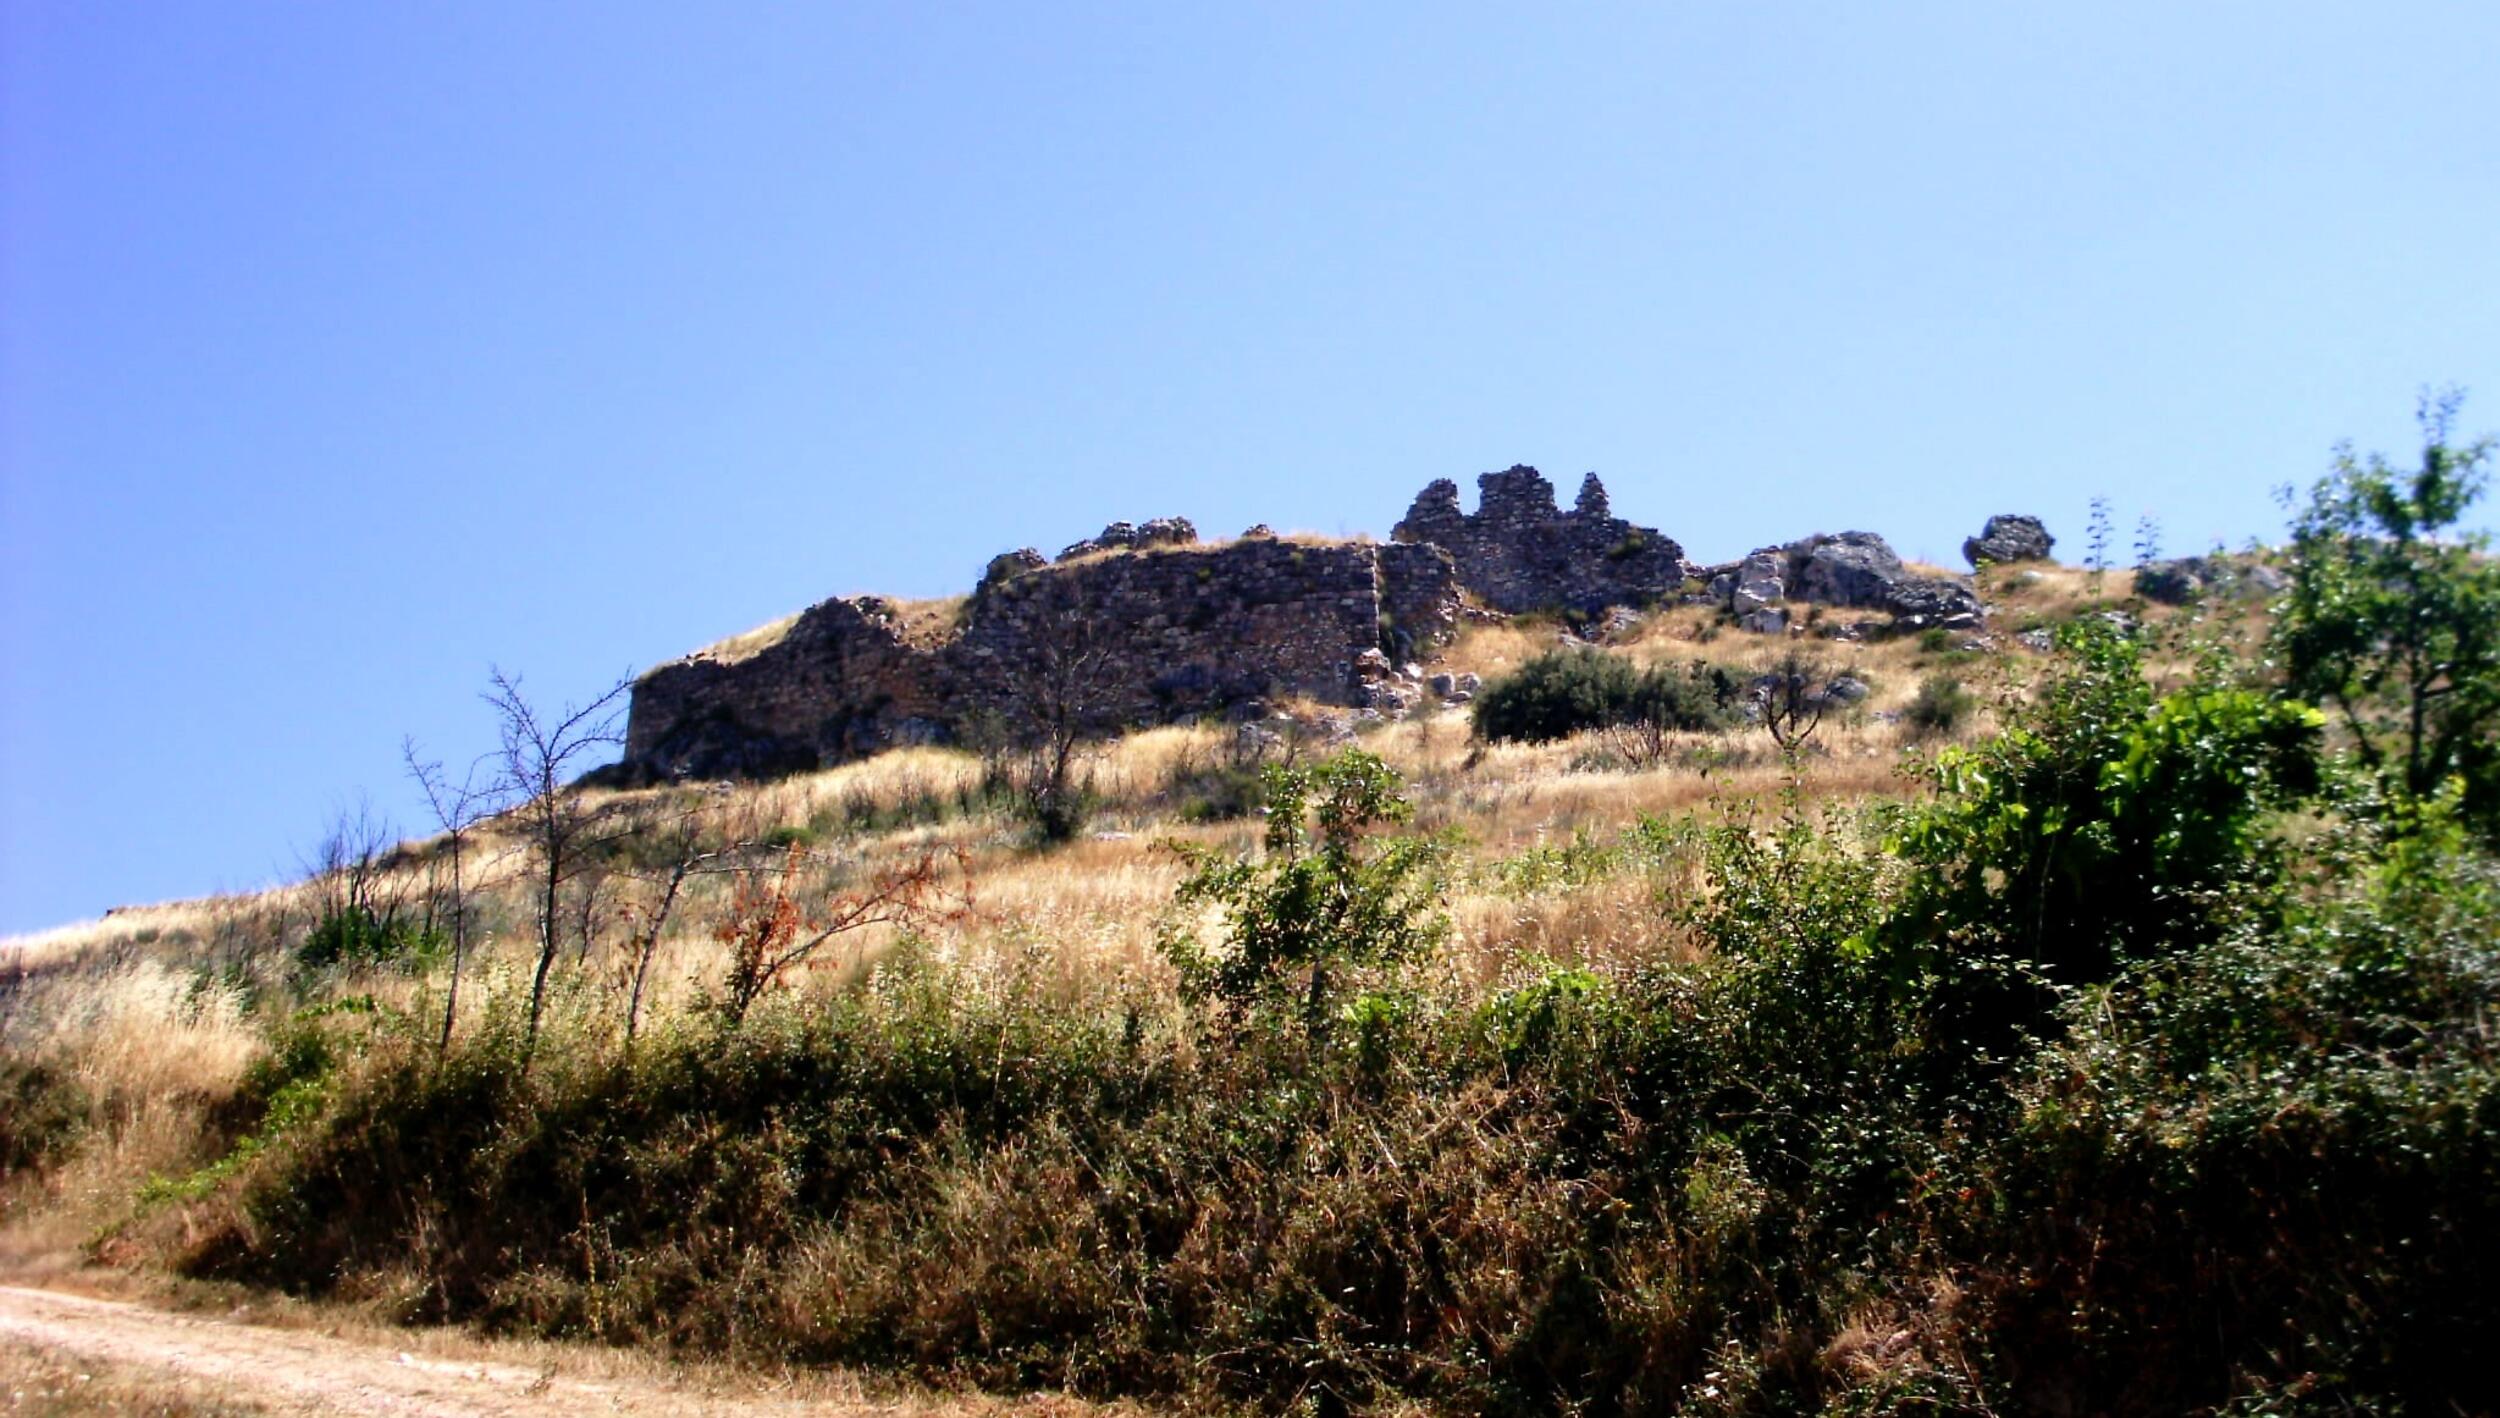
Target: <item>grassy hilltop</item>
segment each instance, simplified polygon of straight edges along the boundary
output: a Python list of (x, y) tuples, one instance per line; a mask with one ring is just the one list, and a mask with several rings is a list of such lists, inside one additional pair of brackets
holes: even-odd
[[(1176, 725), (1086, 747), (1065, 775), (1009, 750), (910, 749), (764, 785), (569, 791), (482, 821), (453, 843), (341, 837), (325, 871), (276, 893), (150, 908), (16, 943), (0, 960), (0, 1223), (10, 1248), (287, 1290), (392, 1316), (1221, 1410), (1696, 1413), (2493, 1411), (2500, 1388), (2470, 1346), (2500, 1318), (2479, 1271), (2500, 1248), (2500, 1062), (2493, 1056), (2500, 911), (2500, 604), (2489, 559), (2453, 530), (2477, 491), (2482, 448), (2452, 446), (2437, 421), (2422, 471), (2346, 461), (2298, 513), (2273, 597), (2215, 589), (2176, 608), (2137, 598), (2130, 573), (2043, 565), (1983, 571), (1990, 630), (1852, 643), (1745, 635), (1710, 605), (1657, 609), (1585, 650), (1537, 617), (1473, 626), (1430, 668), (1482, 676), (1477, 704), (1345, 733)], [(1553, 687), (1559, 737), (1508, 742), (1530, 683)], [(580, 829), (550, 871), (546, 812)]]

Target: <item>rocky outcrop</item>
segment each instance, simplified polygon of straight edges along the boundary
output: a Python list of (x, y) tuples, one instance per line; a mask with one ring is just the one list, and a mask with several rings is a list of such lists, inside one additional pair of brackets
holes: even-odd
[(1553, 486), (1535, 469), (1524, 465), (1479, 476), (1478, 510), (1471, 515), (1462, 510), (1455, 482), (1436, 479), (1421, 492), (1391, 534), (1396, 542), (1431, 544), (1449, 551), (1463, 584), (1488, 606), (1509, 613), (1556, 609), (1590, 615), (1616, 605), (1645, 606), (1675, 593), (1690, 571), (1680, 545), (1658, 532), (1612, 516), (1606, 491), (1594, 472), (1585, 478), (1571, 512), (1558, 508)]
[[(1028, 546), (991, 559), (970, 596), (938, 612), (861, 596), (819, 603), (775, 633), (757, 633), (654, 669), (636, 683), (619, 782), (770, 776), (853, 758), (896, 744), (962, 739), (977, 725), (1066, 719), (1093, 733), (1216, 713), (1261, 715), (1272, 700), (1302, 698), (1377, 718), (1472, 696), (1472, 676), (1430, 676), (1421, 665), (1463, 622), (1560, 609), (1616, 639), (1639, 633), (1642, 608), (1676, 597), (1697, 573), (1673, 539), (1615, 516), (1604, 484), (1589, 474), (1566, 512), (1536, 469), (1520, 466), (1480, 476), (1477, 511), (1464, 511), (1455, 482), (1435, 480), (1416, 498), (1388, 544), (1280, 539), (1263, 523), (1229, 544), (1203, 545), (1187, 518), (1113, 523), (1051, 558)], [(1847, 531), (1763, 549), (1715, 571), (1709, 593), (1751, 631), (1785, 633), (1799, 604), (1885, 612), (1896, 629), (1976, 626), (1982, 607), (1965, 578), (1914, 576), (1881, 536)], [(1820, 623), (1826, 633), (1880, 631), (1876, 622)], [(1988, 536), (2025, 521), (1991, 518)]]
[(828, 600), (804, 612), (780, 639), (742, 658), (702, 653), (658, 667), (635, 683), (628, 719), (624, 761), (634, 777), (770, 778), (930, 736), (951, 711), (928, 652), (907, 642), (894, 607), (879, 597)]
[(1109, 524), (1095, 537), (1075, 543), (1062, 550), (1058, 560), (1064, 562), (1115, 550), (1142, 550), (1160, 547), (1191, 545), (1198, 541), (1198, 533), (1187, 517), (1152, 518), (1141, 525), (1118, 521)]
[(1974, 569), (1991, 564), (2007, 564), (2050, 559), (2054, 541), (2039, 518), (2025, 515), (2004, 514), (1989, 517), (1980, 535), (1964, 540), (1962, 554)]
[(2290, 581), (2279, 569), (2247, 557), (2215, 555), (2185, 557), (2151, 562), (2135, 570), (2134, 592), (2148, 600), (2175, 606), (2212, 594), (2241, 599), (2265, 599), (2286, 589)]
[(1790, 625), (1787, 603), (1876, 610), (1891, 615), (1894, 629), (1963, 628), (1977, 625), (1984, 610), (1974, 589), (1962, 578), (1914, 576), (1884, 538), (1869, 532), (1853, 531), (1836, 534), (1818, 534), (1784, 546), (1759, 549), (1739, 562), (1711, 570), (1708, 596), (1725, 606), (1741, 627), (1759, 633), (1778, 633)]
[(852, 758), (897, 744), (955, 739), (978, 720), (1064, 711), (1096, 732), (1201, 715), (1253, 700), (1297, 696), (1338, 704), (1355, 704), (1364, 681), (1357, 663), (1389, 643), (1405, 656), (1434, 648), (1457, 627), (1460, 585), (1449, 555), (1435, 547), (1249, 540), (1218, 547), (1193, 546), (1167, 535), (1144, 550), (1109, 548), (1054, 566), (1027, 549), (993, 559), (956, 625), (930, 638), (907, 636), (899, 610), (874, 596), (827, 601), (803, 614), (779, 639), (738, 656), (707, 651), (657, 668), (637, 682), (628, 719), (626, 780), (773, 776)]

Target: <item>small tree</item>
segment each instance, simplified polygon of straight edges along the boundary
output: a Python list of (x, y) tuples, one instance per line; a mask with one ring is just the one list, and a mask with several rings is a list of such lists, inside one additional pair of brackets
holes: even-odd
[(1204, 905), (1221, 906), (1226, 922), (1226, 950), (1210, 952), (1177, 917), (1159, 935), (1158, 948), (1178, 969), (1185, 994), (1195, 1002), (1213, 1001), (1237, 1017), (1261, 1004), (1300, 997), (1305, 1028), (1314, 1035), (1324, 1030), (1343, 975), (1365, 967), (1396, 967), (1424, 955), (1446, 935), (1448, 922), (1442, 909), (1444, 844), (1435, 839), (1378, 832), (1413, 816), (1394, 769), (1369, 752), (1351, 749), (1314, 766), (1265, 766), (1267, 833), (1264, 859), (1227, 859), (1196, 843), (1166, 844), (1194, 869), (1173, 898), (1179, 912)]
[(1724, 669), (1697, 660), (1681, 671), (1664, 666), (1649, 666), (1635, 677), (1630, 696), (1604, 730), (1609, 746), (1634, 768), (1647, 769), (1664, 763), (1675, 734), (1717, 729), (1729, 724), (1739, 692), (1738, 682)]
[(317, 901), (315, 918), (296, 955), (299, 963), (312, 968), (343, 962), (368, 962), (398, 955), (423, 938), (424, 928), (401, 918), (406, 904), (403, 880), (390, 868), (398, 836), (387, 821), (375, 815), (369, 802), (360, 799), (353, 809), (341, 809), (310, 860), (302, 862)]
[(1045, 841), (1064, 842), (1079, 834), (1090, 812), (1090, 788), (1081, 769), (1085, 743), (1108, 726), (1120, 679), (1119, 638), (1101, 622), (1101, 612), (1081, 574), (1068, 570), (1043, 570), (1021, 576), (999, 590), (1020, 602), (1028, 649), (1015, 696), (1005, 704), (1003, 726), (1019, 760), (1013, 779), (1019, 806)]
[(497, 789), (516, 801), (517, 824), (535, 858), (532, 882), (539, 950), (532, 981), (527, 1037), (533, 1049), (541, 1023), (546, 985), (560, 947), (565, 887), (578, 871), (587, 849), (605, 835), (610, 823), (573, 783), (597, 751), (621, 740), (617, 721), (631, 688), (631, 678), (623, 678), (587, 704), (543, 712), (524, 697), (519, 678), (494, 669), (485, 698), (498, 715), (501, 747)]
[(492, 788), (476, 781), (481, 761), (473, 761), (457, 784), (449, 779), (440, 761), (421, 760), (414, 739), (405, 739), (401, 748), (407, 773), (419, 786), (443, 840), (449, 871), (449, 896), (443, 913), (448, 919), (451, 956), (443, 1019), (437, 1056), (447, 1053), (456, 1023), (461, 975), (467, 947), (467, 914), (466, 853), (473, 827), (495, 809)]
[(836, 938), (881, 924), (912, 931), (963, 918), (972, 908), (970, 877), (962, 851), (925, 850), (903, 865), (880, 869), (852, 888), (827, 891), (812, 909), (801, 903), (809, 895), (811, 859), (806, 845), (796, 843), (774, 858), (737, 871), (730, 902), (714, 933), (730, 953), (730, 965), (717, 1009), (724, 1022), (735, 1027), (763, 994), (784, 984), (788, 973)]
[(2493, 440), (2451, 441), (2461, 393), (2424, 396), (2417, 414), (2425, 443), (2419, 468), (2398, 471), (2375, 453), (2363, 461), (2341, 446), (2332, 470), (2293, 511), (2291, 584), (2273, 628), (2274, 647), (2292, 693), (2334, 711), (2360, 760), (2394, 796), (2417, 801), (2460, 779), (2468, 809), (2490, 828), (2500, 817), (2500, 575), (2484, 533), (2459, 531), (2460, 521), (2485, 490)]
[(634, 885), (620, 909), (631, 927), (625, 1042), (630, 1049), (636, 1037), (651, 966), (687, 885), (694, 877), (719, 868), (727, 853), (707, 849), (708, 816), (700, 806), (692, 806), (642, 828), (638, 858), (649, 866), (621, 873)]
[(1761, 722), (1783, 754), (1792, 757), (1802, 752), (1818, 729), (1830, 706), (1830, 698), (1821, 686), (1822, 665), (1815, 657), (1798, 650), (1787, 650), (1776, 657), (1758, 682)]

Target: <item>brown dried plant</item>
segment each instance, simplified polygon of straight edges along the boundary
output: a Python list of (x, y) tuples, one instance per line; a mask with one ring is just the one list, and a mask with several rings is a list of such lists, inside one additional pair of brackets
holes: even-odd
[(742, 1021), (760, 997), (783, 984), (788, 974), (836, 938), (876, 926), (919, 932), (969, 919), (973, 908), (972, 880), (966, 855), (960, 847), (927, 847), (902, 865), (877, 869), (855, 888), (828, 893), (811, 912), (800, 903), (808, 893), (810, 854), (805, 844), (793, 844), (777, 860), (742, 868), (733, 874), (731, 898), (713, 933), (731, 957), (718, 1012), (732, 1026)]

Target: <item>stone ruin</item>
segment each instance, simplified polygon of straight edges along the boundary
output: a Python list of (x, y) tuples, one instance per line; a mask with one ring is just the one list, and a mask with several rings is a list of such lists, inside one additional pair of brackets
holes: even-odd
[(1976, 629), (1984, 611), (1974, 588), (1965, 578), (1914, 575), (1885, 539), (1871, 532), (1851, 531), (1816, 535), (1786, 545), (1759, 549), (1737, 562), (1708, 569), (1708, 599), (1726, 607), (1743, 629), (1769, 634), (1790, 630), (1792, 605), (1882, 611), (1887, 622), (1835, 622), (1836, 633), (1854, 639), (1877, 630)]
[(1672, 538), (1613, 516), (1603, 484), (1591, 473), (1567, 512), (1536, 469), (1520, 466), (1480, 476), (1478, 511), (1463, 512), (1453, 481), (1428, 484), (1385, 543), (1280, 538), (1262, 523), (1230, 543), (1204, 544), (1187, 518), (1114, 523), (1051, 559), (1028, 547), (992, 559), (969, 596), (940, 606), (905, 607), (872, 595), (824, 601), (787, 624), (656, 667), (635, 684), (618, 782), (769, 777), (860, 757), (897, 744), (962, 741), (1055, 715), (1092, 734), (1260, 707), (1295, 698), (1392, 717), (1428, 702), (1463, 703), (1476, 687), (1473, 676), (1426, 674), (1424, 662), (1469, 618), (1557, 610), (1584, 623), (1665, 602), (1719, 602), (1750, 630), (1787, 633), (1791, 602), (1883, 610), (1902, 628), (1975, 625), (1982, 609), (1966, 580), (1911, 575), (1880, 537), (1852, 532), (1766, 549), (1725, 567), (1696, 567)]
[(1051, 564), (1029, 549), (994, 558), (974, 592), (942, 623), (914, 627), (902, 609), (876, 596), (828, 600), (806, 611), (775, 641), (741, 653), (701, 652), (650, 671), (634, 685), (622, 777), (630, 781), (771, 776), (856, 758), (896, 744), (965, 740), (990, 723), (1013, 725), (1037, 712), (1063, 712), (1086, 734), (1192, 718), (1272, 698), (1299, 697), (1347, 705), (1371, 695), (1385, 641), (1410, 655), (1427, 653), (1454, 632), (1461, 610), (1458, 580), (1447, 552), (1424, 545), (1315, 544), (1261, 537), (1205, 547), (1175, 518), (1180, 530), (1145, 542), (1119, 524)]
[(1678, 593), (1692, 570), (1675, 540), (1612, 515), (1606, 491), (1595, 473), (1586, 475), (1571, 512), (1560, 511), (1552, 484), (1532, 467), (1518, 466), (1479, 477), (1479, 510), (1472, 515), (1462, 512), (1455, 482), (1436, 479), (1421, 492), (1391, 534), (1397, 542), (1437, 545), (1450, 552), (1462, 583), (1486, 605), (1505, 614), (1558, 609), (1593, 615), (1615, 606), (1645, 606)]

